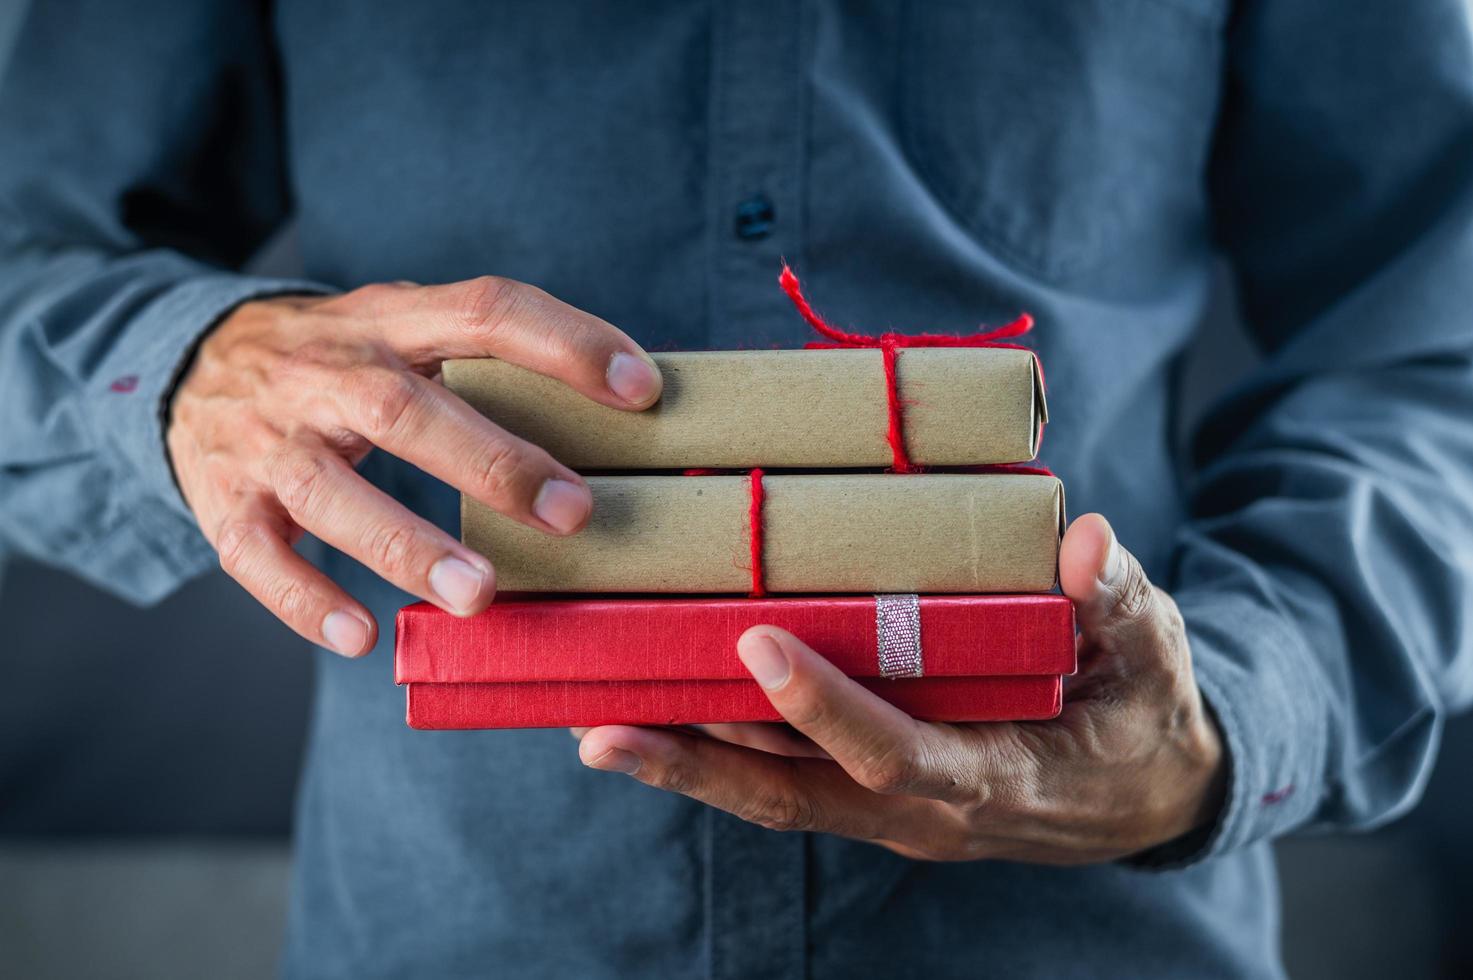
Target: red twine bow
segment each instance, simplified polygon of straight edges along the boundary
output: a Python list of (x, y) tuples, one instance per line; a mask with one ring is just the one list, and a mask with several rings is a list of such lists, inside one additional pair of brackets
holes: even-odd
[[(1035, 323), (1026, 312), (1005, 326), (972, 335), (904, 334), (889, 332), (876, 336), (843, 331), (827, 323), (816, 313), (803, 295), (797, 277), (785, 263), (778, 281), (802, 317), (829, 342), (809, 342), (805, 349), (879, 349), (882, 353), (886, 384), (888, 424), (887, 441), (892, 450), (892, 469), (898, 473), (914, 473), (923, 470), (909, 459), (904, 444), (902, 411), (903, 403), (899, 396), (896, 365), (899, 349), (926, 347), (983, 348), (1009, 348), (1032, 352), (1030, 348), (1005, 341), (1029, 332)], [(750, 597), (757, 598), (766, 596), (763, 562), (764, 525), (763, 519), (764, 489), (762, 468), (755, 468), (747, 472), (749, 483), (749, 501)], [(969, 467), (968, 471), (1053, 475), (1048, 469), (1040, 467), (1010, 465)], [(716, 469), (687, 469), (686, 476), (727, 475), (730, 471)]]
[(1005, 342), (1009, 338), (1020, 336), (1030, 331), (1035, 323), (1027, 312), (1004, 326), (971, 335), (907, 334), (888, 332), (877, 336), (839, 330), (822, 319), (803, 296), (798, 278), (785, 263), (778, 282), (805, 321), (830, 342), (809, 342), (805, 349), (879, 349), (882, 353), (886, 387), (888, 424), (886, 439), (892, 450), (892, 469), (899, 473), (915, 473), (923, 469), (911, 461), (905, 448), (903, 422), (903, 402), (898, 392), (897, 363), (899, 350), (909, 348), (1007, 348), (1032, 351), (1023, 345)]

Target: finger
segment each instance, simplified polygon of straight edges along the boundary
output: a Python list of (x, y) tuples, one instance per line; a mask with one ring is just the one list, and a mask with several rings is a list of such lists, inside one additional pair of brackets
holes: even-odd
[(827, 752), (859, 785), (885, 795), (910, 794), (950, 800), (976, 783), (976, 773), (962, 764), (966, 747), (955, 731), (919, 722), (848, 677), (792, 634), (773, 626), (755, 626), (738, 639), (738, 654), (777, 710), (795, 728)]
[(484, 609), (494, 598), (495, 580), (491, 563), (429, 522), (417, 516), (364, 479), (338, 455), (321, 446), (292, 445), (274, 457), (274, 484), (290, 517), (305, 530), (367, 566), (385, 580), (456, 615), (471, 615)]
[(594, 401), (620, 409), (644, 409), (658, 400), (662, 387), (659, 369), (639, 345), (619, 329), (601, 319), (562, 302), (535, 286), (497, 277), (487, 276), (465, 281), (410, 290), (384, 287), (370, 298), (383, 331), (383, 340), (412, 362), (425, 367), (453, 357), (496, 357), (562, 381)]
[(501, 429), (442, 387), (414, 373), (380, 366), (363, 366), (333, 393), (344, 426), (386, 451), (422, 469), (500, 513), (550, 533), (571, 534), (582, 527), (592, 510), (592, 497), (583, 479), (539, 448)]
[(797, 758), (813, 758), (831, 760), (831, 756), (807, 737), (785, 724), (775, 723), (721, 723), (692, 726), (705, 735), (728, 743), (774, 754)]
[(1087, 514), (1073, 521), (1061, 544), (1059, 565), (1061, 589), (1074, 603), (1084, 643), (1122, 654), (1139, 650), (1145, 645), (1158, 646), (1181, 626), (1173, 603), (1150, 583), (1139, 562), (1118, 542), (1110, 525), (1100, 514)]
[(306, 639), (348, 657), (359, 657), (372, 649), (376, 640), (376, 625), (369, 611), (293, 550), (286, 539), (285, 521), (262, 500), (244, 506), (216, 530), (214, 540), (223, 570), (290, 628)]
[(690, 797), (770, 829), (826, 832), (859, 839), (909, 837), (908, 828), (922, 816), (923, 800), (877, 796), (852, 781), (837, 765), (819, 760), (786, 758), (683, 732), (622, 726), (606, 726), (591, 730), (580, 742), (580, 759), (591, 768), (623, 772), (649, 785)]

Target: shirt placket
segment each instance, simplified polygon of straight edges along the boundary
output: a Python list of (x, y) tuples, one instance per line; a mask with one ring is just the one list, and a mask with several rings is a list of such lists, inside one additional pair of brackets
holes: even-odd
[[(733, 0), (717, 3), (713, 9), (708, 149), (708, 342), (713, 349), (762, 347), (793, 338), (796, 320), (776, 282), (782, 258), (797, 261), (802, 239), (802, 180), (806, 100), (800, 0)], [(712, 809), (705, 816), (707, 880), (708, 974), (715, 980), (759, 977), (798, 980), (806, 975), (806, 836), (773, 832)]]
[(803, 239), (803, 179), (808, 92), (803, 61), (803, 9), (798, 0), (734, 0), (717, 4), (713, 13), (711, 83), (708, 138), (708, 338), (712, 348), (734, 349), (788, 344), (803, 329), (776, 283), (782, 260), (798, 263)]

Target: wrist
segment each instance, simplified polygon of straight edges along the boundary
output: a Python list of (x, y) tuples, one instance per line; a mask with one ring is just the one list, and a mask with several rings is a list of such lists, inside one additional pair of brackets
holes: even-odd
[(1222, 731), (1216, 715), (1199, 692), (1197, 696), (1199, 707), (1192, 755), (1200, 789), (1196, 796), (1196, 805), (1192, 809), (1188, 833), (1212, 829), (1219, 821), (1226, 803), (1229, 765)]
[(1185, 796), (1175, 834), (1169, 831), (1160, 842), (1123, 858), (1121, 863), (1145, 869), (1166, 869), (1183, 866), (1204, 853), (1217, 832), (1224, 815), (1230, 778), (1231, 763), (1215, 712), (1198, 694), (1199, 705), (1185, 741), (1188, 777), (1181, 780), (1181, 784), (1190, 788)]

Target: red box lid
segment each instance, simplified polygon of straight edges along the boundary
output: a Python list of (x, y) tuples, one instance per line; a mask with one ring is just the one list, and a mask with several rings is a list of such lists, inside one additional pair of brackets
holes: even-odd
[[(395, 682), (463, 683), (545, 681), (745, 680), (750, 677), (735, 653), (736, 639), (750, 626), (767, 623), (792, 631), (852, 677), (879, 677), (874, 596), (754, 599), (718, 598), (554, 599), (500, 602), (477, 616), (460, 619), (425, 602), (407, 606), (397, 614)], [(1059, 595), (990, 595), (986, 596), (922, 596), (919, 601), (920, 640), (926, 677), (1053, 675), (1074, 673), (1076, 661), (1072, 602)]]

